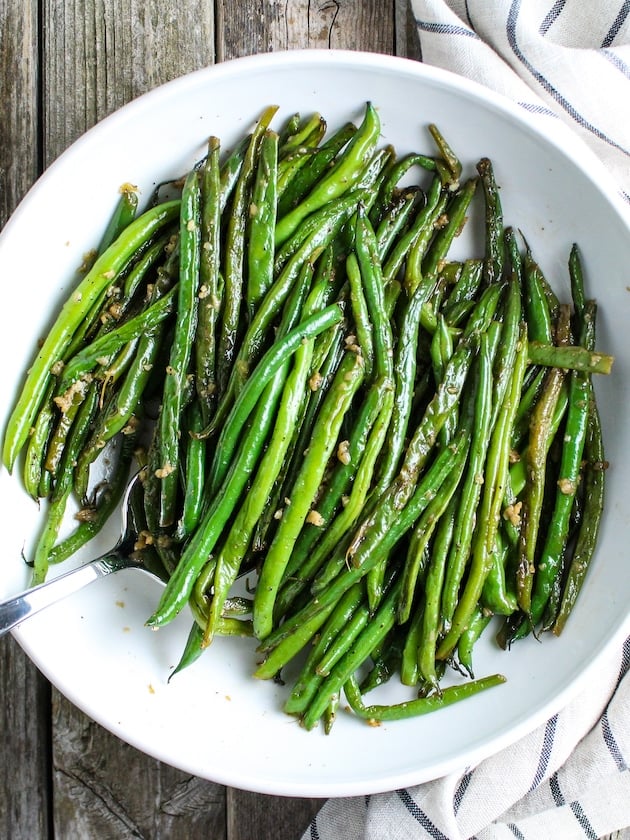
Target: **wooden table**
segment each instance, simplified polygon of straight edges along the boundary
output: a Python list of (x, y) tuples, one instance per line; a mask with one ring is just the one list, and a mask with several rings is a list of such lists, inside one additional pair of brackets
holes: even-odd
[[(215, 0), (27, 0), (0, 0), (0, 227), (36, 178), (63, 150), (92, 125), (133, 98), (177, 76), (211, 64), (247, 54), (291, 48), (347, 48), (420, 57), (407, 0)], [(11, 840), (161, 838), (195, 840), (238, 840), (299, 838), (322, 801), (257, 795), (200, 780), (146, 757), (96, 725), (48, 684), (10, 636), (0, 641), (0, 722), (3, 752), (0, 767), (0, 838)]]

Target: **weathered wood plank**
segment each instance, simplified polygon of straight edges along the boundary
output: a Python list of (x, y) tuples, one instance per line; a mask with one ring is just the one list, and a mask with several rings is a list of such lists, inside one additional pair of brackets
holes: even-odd
[(26, 0), (22, 3), (0, 0), (0, 100), (2, 111), (0, 122), (0, 228), (4, 224), (20, 199), (38, 175), (38, 125), (37, 102), (38, 78), (38, 43), (37, 0)]
[(217, 4), (217, 61), (255, 53), (290, 49), (323, 48), (365, 50), (392, 54), (394, 48), (394, 0), (316, 0), (258, 0), (248, 3), (239, 3), (232, 0), (220, 0)]
[(170, 840), (206, 840), (226, 837), (225, 790), (221, 785), (210, 783), (181, 772), (144, 755), (104, 730), (69, 703), (57, 692), (53, 690), (54, 774), (54, 824), (56, 837), (98, 838), (102, 840), (130, 840), (134, 838), (166, 837)]
[[(0, 755), (0, 837), (15, 838), (37, 837), (45, 840), (49, 835), (49, 718), (48, 713), (50, 693), (48, 684), (10, 636), (0, 640), (0, 731), (2, 735), (2, 751)], [(32, 0), (17, 3), (10, 0), (0, 0), (0, 100), (2, 111), (0, 122), (0, 228), (4, 225), (10, 214), (37, 176), (39, 159), (37, 99), (38, 79), (38, 63), (37, 3)]]
[(71, 3), (60, 0), (43, 0), (44, 58), (43, 70), (45, 79), (44, 100), (45, 123), (44, 136), (45, 161), (46, 165), (88, 128), (135, 97), (175, 77), (213, 63), (214, 59), (214, 19), (211, 5), (203, 0), (188, 0), (176, 3), (166, 3), (159, 0), (77, 0)]
[(18, 840), (29, 838), (48, 839), (49, 835), (50, 795), (50, 739), (49, 724), (50, 690), (48, 684), (11, 636), (0, 639), (0, 731), (2, 735), (2, 749), (0, 755), (0, 837)]
[(228, 789), (227, 794), (228, 817), (227, 840), (250, 840), (254, 838), (274, 838), (274, 840), (299, 840), (307, 829), (311, 819), (323, 805), (323, 800), (259, 795), (235, 789)]

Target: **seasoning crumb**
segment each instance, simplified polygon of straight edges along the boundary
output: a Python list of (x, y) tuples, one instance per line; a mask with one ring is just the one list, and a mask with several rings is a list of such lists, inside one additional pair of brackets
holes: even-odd
[(562, 478), (558, 480), (557, 484), (561, 492), (566, 495), (570, 495), (576, 493), (577, 485), (575, 481), (568, 478)]
[(503, 513), (504, 518), (509, 521), (515, 527), (519, 527), (521, 524), (521, 519), (522, 501), (517, 501), (516, 503), (506, 506), (506, 507)]
[(317, 511), (313, 509), (308, 514), (306, 518), (306, 522), (315, 526), (320, 527), (324, 524), (324, 519), (322, 515)]
[(159, 468), (155, 470), (155, 476), (160, 479), (165, 478), (175, 471), (175, 467), (168, 463)]
[(154, 695), (156, 693), (154, 688), (150, 682), (148, 685), (148, 689), (149, 693)]
[(337, 457), (340, 462), (345, 465), (349, 464), (351, 459), (349, 448), (349, 440), (345, 440), (340, 442), (337, 451)]
[(153, 536), (150, 532), (146, 530), (142, 530), (138, 535), (136, 542), (134, 544), (134, 551), (141, 551), (152, 545), (154, 541)]
[(125, 606), (125, 602), (121, 600), (117, 600), (115, 603), (117, 607), (122, 608), (126, 607)]
[(316, 392), (321, 386), (323, 379), (322, 375), (319, 371), (315, 371), (309, 380), (309, 387), (311, 391)]

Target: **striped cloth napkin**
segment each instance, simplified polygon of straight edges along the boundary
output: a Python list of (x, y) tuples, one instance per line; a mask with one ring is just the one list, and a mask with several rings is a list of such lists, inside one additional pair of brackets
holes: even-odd
[[(303, 840), (412, 840), (419, 837), (435, 840), (564, 840), (596, 838), (625, 829), (621, 836), (630, 838), (630, 638), (601, 661), (588, 686), (566, 708), (516, 744), (481, 762), (478, 766), (412, 788), (371, 796), (328, 800), (303, 836)], [(424, 62), (456, 72), (511, 98), (542, 119), (559, 119), (569, 125), (603, 161), (630, 203), (630, 0), (411, 0)]]

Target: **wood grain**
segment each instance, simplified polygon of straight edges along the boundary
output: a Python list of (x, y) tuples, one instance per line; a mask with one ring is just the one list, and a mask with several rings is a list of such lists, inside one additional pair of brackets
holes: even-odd
[(214, 20), (211, 4), (198, 0), (173, 3), (156, 0), (116, 0), (112, 2), (105, 0), (43, 0), (44, 162), (48, 164), (80, 135), (101, 119), (139, 95), (175, 77), (213, 63), (214, 59)]
[[(3, 737), (0, 759), (0, 838), (45, 838), (49, 837), (50, 785), (46, 783), (50, 776), (50, 687), (11, 637), (4, 637), (0, 642), (0, 728)], [(20, 3), (0, 0), (0, 101), (2, 109), (0, 121), (0, 228), (39, 173), (38, 53), (39, 48), (37, 3), (29, 0)]]
[(217, 7), (217, 61), (254, 53), (293, 49), (320, 48), (363, 50), (392, 53), (394, 49), (394, 2), (365, 2), (361, 0), (268, 0), (256, 0), (250, 3), (238, 3), (231, 0), (219, 0)]

